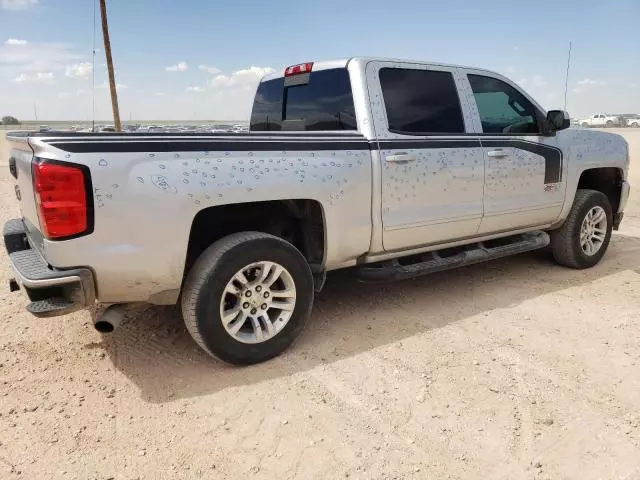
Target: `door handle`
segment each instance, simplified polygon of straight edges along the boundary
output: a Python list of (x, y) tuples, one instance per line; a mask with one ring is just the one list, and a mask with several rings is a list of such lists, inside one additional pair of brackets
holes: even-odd
[(385, 158), (385, 160), (389, 163), (405, 163), (411, 161), (415, 161), (416, 159), (417, 158), (410, 155), (406, 152), (397, 152), (389, 156), (388, 154)]
[(499, 149), (495, 149), (497, 150), (491, 150), (487, 152), (487, 156), (489, 157), (496, 158), (502, 158), (507, 156), (508, 154), (505, 150)]

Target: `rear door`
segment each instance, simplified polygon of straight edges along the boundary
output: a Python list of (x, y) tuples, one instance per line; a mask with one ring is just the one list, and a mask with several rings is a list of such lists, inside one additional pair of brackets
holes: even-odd
[(484, 172), (483, 157), (478, 135), (467, 135), (470, 122), (466, 100), (458, 95), (459, 73), (457, 68), (421, 64), (372, 61), (367, 64), (366, 73), (374, 125), (381, 161), (381, 200), (383, 231), (382, 237), (384, 249), (388, 251), (441, 243), (474, 236), (478, 229), (482, 215)]
[(466, 78), (474, 100), (473, 106), (478, 119), (478, 125), (485, 161), (484, 214), (479, 230), (480, 235), (550, 224), (559, 217), (563, 204), (565, 187), (563, 155), (557, 144), (556, 137), (543, 134), (545, 114), (528, 96), (506, 78), (485, 71), (465, 70)]

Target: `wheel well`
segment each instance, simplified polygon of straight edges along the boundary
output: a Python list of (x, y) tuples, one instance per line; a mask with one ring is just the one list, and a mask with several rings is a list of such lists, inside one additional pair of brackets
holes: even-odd
[(610, 167), (606, 168), (597, 168), (585, 170), (581, 175), (578, 184), (578, 189), (590, 189), (599, 191), (605, 194), (609, 198), (614, 214), (618, 209), (620, 200), (621, 188), (621, 184), (623, 177), (621, 169)]
[(257, 231), (271, 234), (287, 240), (302, 252), (314, 271), (320, 271), (324, 260), (325, 242), (324, 216), (321, 204), (315, 200), (298, 199), (244, 203), (209, 207), (198, 212), (194, 219), (191, 227), (184, 274), (185, 276), (202, 252), (214, 242), (230, 234), (245, 231)]

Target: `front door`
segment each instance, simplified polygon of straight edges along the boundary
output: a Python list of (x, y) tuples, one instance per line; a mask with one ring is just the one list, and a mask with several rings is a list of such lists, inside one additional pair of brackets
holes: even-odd
[(523, 92), (503, 78), (486, 72), (468, 70), (466, 77), (475, 100), (485, 161), (484, 216), (478, 233), (487, 234), (550, 224), (559, 217), (563, 204), (565, 191), (563, 154), (557, 145), (556, 136), (545, 136), (542, 131), (544, 117), (542, 112)]
[(371, 105), (381, 164), (381, 196), (382, 200), (383, 246), (388, 251), (440, 243), (475, 236), (482, 217), (484, 171), (484, 160), (478, 136), (465, 135), (470, 119), (465, 100), (458, 95), (457, 80), (459, 73), (455, 68), (408, 63), (372, 62), (367, 65), (367, 79), (370, 91)]

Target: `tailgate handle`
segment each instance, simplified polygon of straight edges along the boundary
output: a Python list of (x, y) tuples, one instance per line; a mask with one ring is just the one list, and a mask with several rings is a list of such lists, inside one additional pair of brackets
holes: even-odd
[(414, 161), (417, 159), (406, 152), (397, 152), (391, 155), (387, 155), (385, 158), (386, 162), (391, 163), (405, 163), (410, 161)]

